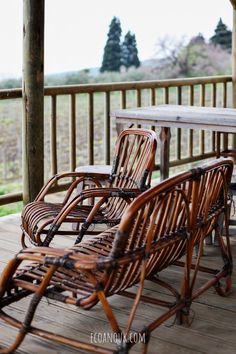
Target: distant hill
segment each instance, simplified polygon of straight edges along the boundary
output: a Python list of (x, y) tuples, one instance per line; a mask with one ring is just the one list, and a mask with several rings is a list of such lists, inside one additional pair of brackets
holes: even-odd
[[(92, 83), (107, 82), (132, 81), (137, 81), (144, 80), (153, 79), (152, 73), (147, 71), (154, 66), (155, 60), (150, 59), (143, 61), (141, 67), (137, 69), (131, 68), (127, 71), (122, 69), (121, 73), (117, 72), (110, 72), (100, 73), (100, 67), (94, 67), (76, 71), (72, 71), (49, 74), (45, 75), (45, 79), (44, 82), (45, 86), (71, 85)], [(15, 78), (6, 74), (0, 74), (0, 89), (5, 89), (18, 88), (22, 86), (22, 78)]]
[[(45, 75), (46, 77), (61, 76), (65, 76), (69, 74), (72, 74), (81, 72), (85, 71), (89, 71), (91, 75), (95, 75), (99, 74), (99, 67), (94, 67), (90, 68), (87, 68), (78, 70), (61, 72), (47, 74)], [(10, 79), (19, 79), (20, 77), (20, 75), (12, 74), (14, 73), (4, 73), (0, 72), (0, 81)]]
[(83, 73), (84, 73), (88, 74), (92, 76), (96, 76), (100, 73), (99, 69), (101, 69), (98, 67), (94, 67), (92, 68), (88, 68), (80, 70), (69, 71), (56, 73), (49, 74), (45, 75), (45, 78), (51, 79), (54, 78), (64, 78), (69, 76), (80, 75)]
[(1, 73), (0, 71), (0, 81), (4, 80), (11, 79), (19, 78), (20, 77), (11, 73)]

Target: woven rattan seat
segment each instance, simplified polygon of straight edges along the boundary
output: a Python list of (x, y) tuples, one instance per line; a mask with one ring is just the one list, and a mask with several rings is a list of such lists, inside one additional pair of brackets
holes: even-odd
[[(37, 201), (31, 203), (25, 207), (24, 212), (24, 226), (25, 224), (24, 232), (27, 236), (34, 235), (34, 239), (38, 241), (37, 236), (43, 234), (47, 234), (48, 230), (47, 225), (50, 225), (62, 210), (65, 204), (59, 203), (53, 203), (37, 202)], [(76, 222), (83, 222), (92, 209), (92, 205), (80, 205), (73, 208), (67, 216), (67, 222), (69, 223), (73, 222), (76, 217)], [(94, 217), (94, 222), (98, 223), (100, 221), (102, 222), (104, 219), (104, 212), (99, 210)], [(78, 236), (78, 231), (76, 230), (73, 232), (70, 227), (69, 231), (58, 231), (58, 234), (66, 234), (70, 233)]]

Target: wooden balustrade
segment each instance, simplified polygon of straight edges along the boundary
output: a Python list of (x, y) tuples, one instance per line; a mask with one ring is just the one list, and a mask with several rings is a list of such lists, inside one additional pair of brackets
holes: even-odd
[[(49, 143), (47, 144), (49, 151), (45, 150), (45, 159), (49, 160), (46, 164), (51, 167), (46, 178), (63, 170), (74, 170), (78, 164), (94, 164), (101, 163), (110, 164), (110, 155), (113, 148), (116, 133), (115, 122), (110, 119), (110, 113), (113, 109), (145, 106), (166, 103), (226, 107), (231, 105), (231, 97), (232, 76), (217, 76), (211, 77), (159, 80), (136, 82), (129, 82), (102, 84), (92, 84), (50, 87), (45, 87), (44, 95), (50, 99), (50, 107), (48, 127), (50, 131), (48, 135)], [(215, 156), (221, 145), (225, 149), (232, 140), (227, 134), (200, 132), (196, 132), (191, 129), (185, 131), (180, 128), (166, 129), (156, 133), (162, 136), (171, 134), (173, 147), (166, 147), (170, 152), (171, 157), (169, 166), (174, 167)], [(61, 117), (61, 113), (59, 109), (59, 101), (63, 96), (68, 96), (68, 119), (63, 122), (66, 131), (68, 130), (68, 141), (66, 149), (61, 146), (64, 139), (60, 137), (59, 125)], [(22, 89), (12, 89), (10, 90), (0, 90), (0, 100), (22, 99)], [(22, 199), (22, 192), (0, 196), (0, 205), (17, 201)], [(62, 151), (67, 154), (66, 167), (60, 165), (59, 157)], [(157, 156), (155, 169), (159, 170), (159, 156)], [(100, 148), (103, 143), (103, 149)]]

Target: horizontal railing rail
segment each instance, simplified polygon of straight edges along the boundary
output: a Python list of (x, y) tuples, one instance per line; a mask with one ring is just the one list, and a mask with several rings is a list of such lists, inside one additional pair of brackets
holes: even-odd
[[(45, 97), (45, 172), (45, 179), (59, 172), (73, 170), (79, 165), (94, 164), (110, 164), (116, 135), (116, 122), (110, 118), (110, 113), (113, 109), (135, 107), (168, 103), (208, 106), (217, 106), (226, 107), (231, 105), (231, 94), (232, 76), (215, 76), (213, 77), (206, 77), (130, 82), (91, 84), (45, 87), (44, 93)], [(231, 139), (226, 134), (212, 133), (202, 131), (198, 132), (178, 128), (171, 131), (172, 138), (171, 142), (172, 146), (171, 153), (170, 167), (175, 167), (214, 156), (223, 144), (224, 148), (231, 144)], [(15, 116), (21, 117), (20, 109), (22, 94), (22, 89), (11, 89), (7, 90), (0, 90), (0, 103), (9, 100), (13, 101), (19, 99), (18, 112)], [(22, 200), (22, 192), (0, 195), (0, 205)], [(20, 166), (21, 162), (19, 154), (12, 153), (11, 165)], [(20, 177), (22, 173), (11, 166), (11, 174)], [(8, 169), (3, 167), (5, 178), (8, 174)], [(21, 140), (20, 127), (16, 133)], [(159, 170), (158, 155), (156, 162), (156, 169)], [(14, 146), (14, 136), (12, 142)]]
[[(193, 85), (225, 83), (232, 82), (232, 76), (227, 75), (225, 76), (197, 77), (189, 78), (174, 79), (162, 80), (156, 80), (142, 81), (110, 83), (101, 83), (72, 85), (45, 87), (44, 94), (48, 96), (55, 95), (75, 94), (80, 93), (94, 93), (98, 92), (130, 90), (143, 89), (161, 88), (170, 87), (189, 86)], [(22, 98), (22, 88), (17, 88), (15, 89), (0, 89), (0, 99), (7, 99)]]

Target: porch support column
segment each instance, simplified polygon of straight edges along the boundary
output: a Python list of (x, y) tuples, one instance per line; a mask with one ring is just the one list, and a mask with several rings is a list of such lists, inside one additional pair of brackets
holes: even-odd
[(233, 93), (232, 101), (233, 107), (236, 108), (236, 0), (230, 0), (232, 4), (233, 8), (233, 22), (232, 41), (232, 76), (233, 86), (232, 95)]
[[(236, 0), (230, 0), (233, 10), (233, 21), (232, 40), (232, 107), (235, 108), (236, 108)], [(236, 134), (233, 134), (233, 139), (232, 146), (233, 144), (233, 149), (236, 149)], [(236, 163), (236, 158), (234, 158), (234, 163)]]
[(35, 1), (29, 0), (23, 0), (23, 80), (22, 84), (23, 104), (23, 199), (25, 204), (34, 200), (44, 183), (44, 131), (43, 127), (44, 123), (44, 0), (39, 0)]

